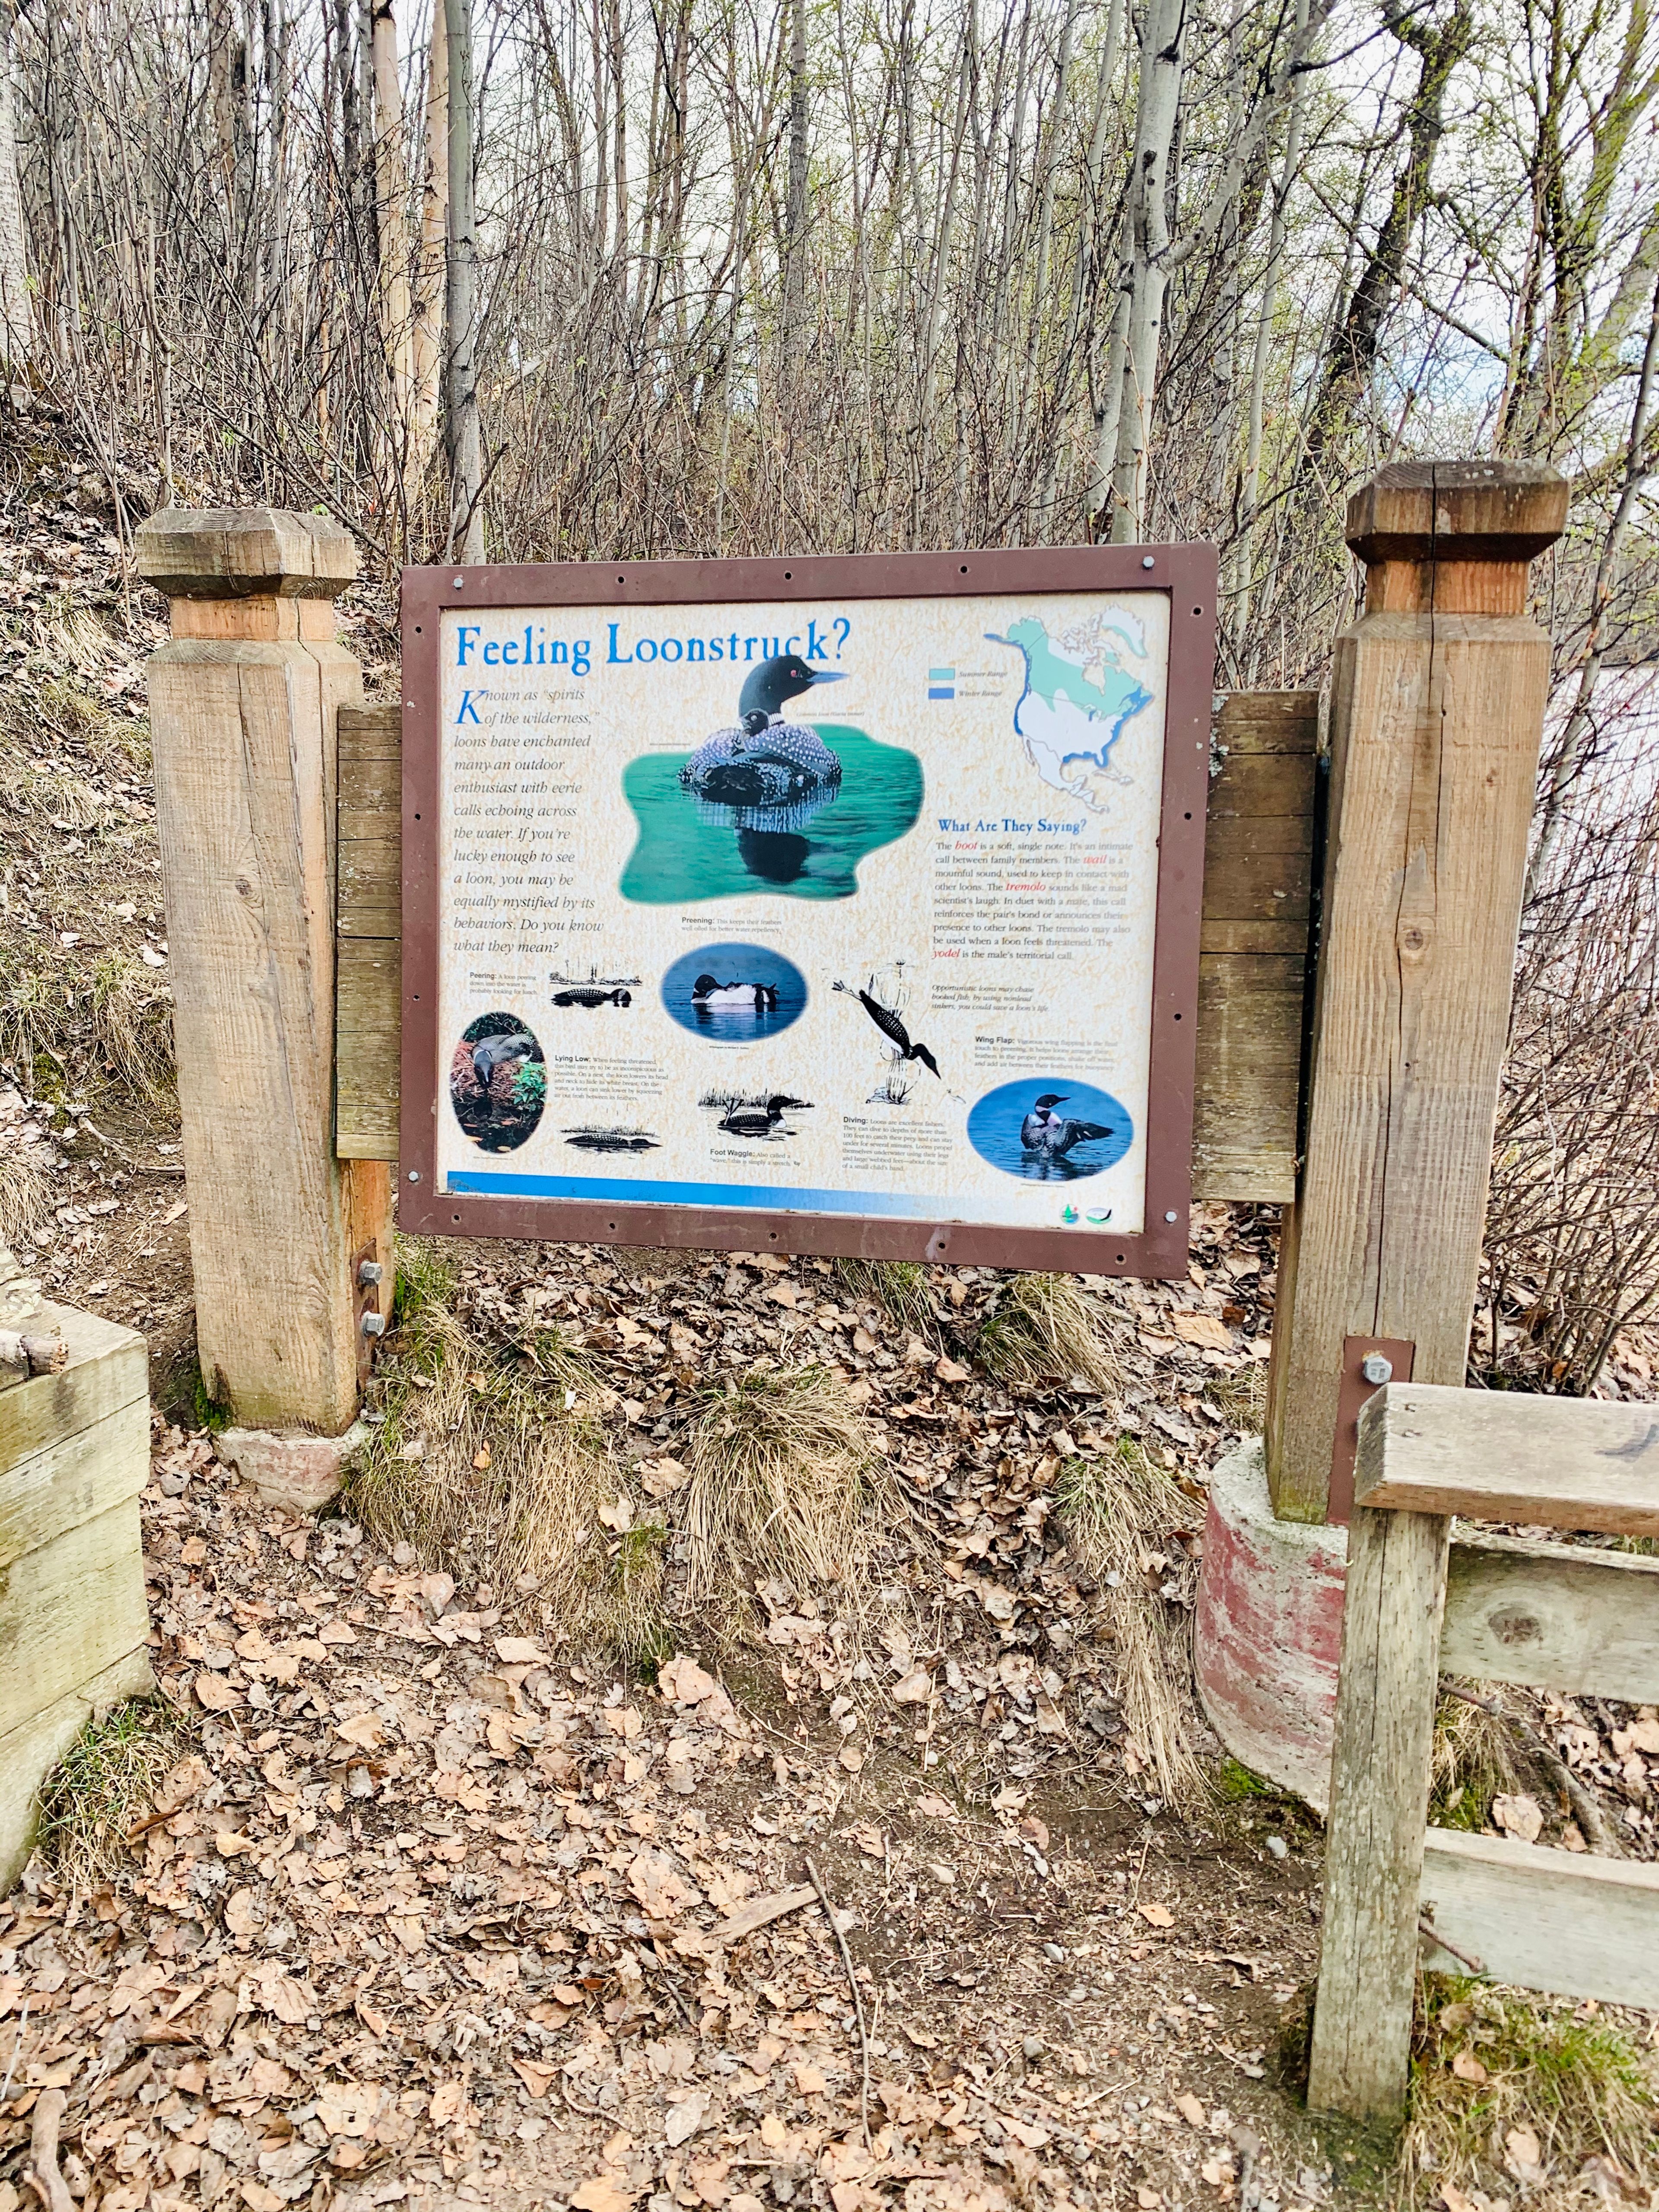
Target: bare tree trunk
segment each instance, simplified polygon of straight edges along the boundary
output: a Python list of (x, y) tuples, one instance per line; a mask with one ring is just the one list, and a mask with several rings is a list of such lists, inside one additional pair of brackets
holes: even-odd
[(446, 7), (435, 6), (429, 46), (424, 125), (425, 155), (420, 245), (415, 289), (409, 473), (411, 486), (422, 478), (433, 452), (440, 413), (448, 201), (448, 40)]
[(805, 0), (791, 0), (789, 64), (790, 84), (789, 152), (785, 231), (784, 311), (782, 348), (786, 373), (798, 362), (805, 287), (805, 244), (808, 167)]
[(0, 363), (14, 378), (26, 373), (33, 362), (34, 327), (28, 284), (25, 227), (20, 196), (11, 77), (11, 0), (0, 0)]
[(452, 555), (458, 535), (461, 542), (460, 560), (474, 565), (485, 559), (481, 431), (476, 378), (477, 263), (473, 181), (474, 108), (470, 0), (444, 0), (448, 52), (447, 150), (449, 212), (447, 313), (448, 356), (448, 424), (451, 487), (448, 544)]
[[(1241, 647), (1248, 628), (1252, 593), (1252, 541), (1259, 501), (1267, 372), (1284, 258), (1289, 196), (1298, 176), (1308, 82), (1306, 72), (1294, 81), (1280, 182), (1273, 206), (1267, 264), (1261, 283), (1260, 316), (1255, 344), (1249, 400), (1245, 457), (1241, 486), (1237, 541), (1232, 565), (1235, 588), (1230, 628), (1236, 650)], [(1306, 31), (1309, 0), (1297, 0), (1297, 21), (1298, 34)]]
[(1659, 289), (1655, 290), (1628, 439), (1623, 484), (1598, 558), (1582, 665), (1572, 708), (1552, 759), (1525, 890), (1528, 901), (1545, 881), (1559, 832), (1567, 793), (1581, 765), (1591, 732), (1595, 690), (1603, 664), (1605, 624), (1620, 555), (1636, 501), (1650, 471), (1645, 451), (1659, 349)]
[(395, 458), (407, 492), (412, 486), (415, 363), (407, 205), (408, 177), (393, 0), (375, 0), (372, 19), (372, 66), (375, 112), (374, 148), (379, 218), (379, 283), (381, 329), (394, 424)]
[(1121, 365), (1111, 538), (1114, 543), (1137, 543), (1144, 534), (1152, 421), (1167, 277), (1164, 259), (1169, 245), (1168, 167), (1176, 119), (1187, 27), (1187, 0), (1148, 0), (1143, 31), (1134, 162), (1128, 214), (1130, 241)]

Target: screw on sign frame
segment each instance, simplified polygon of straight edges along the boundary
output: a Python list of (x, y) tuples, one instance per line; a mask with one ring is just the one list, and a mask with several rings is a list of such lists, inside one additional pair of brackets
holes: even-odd
[[(403, 574), (403, 998), (399, 1221), (409, 1233), (811, 1254), (1178, 1279), (1188, 1267), (1195, 1024), (1214, 658), (1217, 555), (1207, 544), (1080, 547), (1005, 551), (603, 564), (597, 562), (408, 568)], [(1146, 1122), (1145, 1230), (1135, 1235), (982, 1223), (664, 1203), (441, 1192), (437, 1188), (437, 1130), (445, 1082), (438, 1028), (441, 818), (440, 625), (445, 610), (943, 599), (1128, 591), (1160, 592), (1170, 599), (1170, 640), (1152, 969), (1151, 1054)]]

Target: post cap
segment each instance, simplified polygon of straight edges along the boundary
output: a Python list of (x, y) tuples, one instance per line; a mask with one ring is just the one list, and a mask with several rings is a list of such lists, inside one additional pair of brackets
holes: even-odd
[(135, 533), (139, 573), (172, 598), (224, 599), (268, 595), (286, 598), (337, 598), (354, 581), (357, 569), (356, 546), (349, 532), (331, 518), (261, 508), (196, 510), (167, 507), (146, 520)]
[(1352, 494), (1346, 508), (1346, 537), (1351, 549), (1367, 562), (1433, 561), (1518, 562), (1530, 561), (1559, 538), (1566, 522), (1569, 492), (1568, 481), (1550, 465), (1528, 461), (1431, 460), (1389, 465)]

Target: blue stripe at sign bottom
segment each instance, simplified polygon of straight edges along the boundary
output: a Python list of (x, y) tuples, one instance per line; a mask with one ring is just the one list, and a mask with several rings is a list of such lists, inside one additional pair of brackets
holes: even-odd
[(604, 1203), (650, 1203), (775, 1212), (882, 1215), (935, 1222), (961, 1218), (952, 1200), (924, 1195), (847, 1192), (819, 1189), (793, 1190), (762, 1186), (646, 1181), (642, 1179), (547, 1176), (459, 1170), (447, 1177), (447, 1194), (583, 1200)]

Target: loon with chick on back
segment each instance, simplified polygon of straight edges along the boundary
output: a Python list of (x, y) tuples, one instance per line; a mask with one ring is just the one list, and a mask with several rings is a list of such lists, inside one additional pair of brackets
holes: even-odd
[(1036, 1098), (1032, 1110), (1024, 1116), (1021, 1128), (1021, 1144), (1026, 1151), (1050, 1158), (1065, 1159), (1077, 1146), (1112, 1137), (1110, 1126), (1060, 1117), (1052, 1110), (1067, 1099), (1068, 1094), (1043, 1094)]
[(802, 805), (830, 794), (841, 784), (842, 763), (810, 726), (781, 718), (784, 702), (820, 684), (842, 680), (841, 672), (812, 669), (799, 654), (775, 655), (752, 670), (739, 695), (739, 724), (714, 732), (692, 754), (680, 771), (680, 783), (704, 802), (746, 810), (778, 810)]

